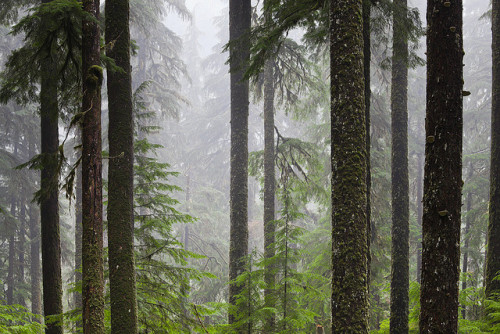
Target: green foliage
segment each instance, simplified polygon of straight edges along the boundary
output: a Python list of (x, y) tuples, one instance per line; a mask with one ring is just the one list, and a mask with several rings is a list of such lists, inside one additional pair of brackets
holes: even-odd
[(38, 334), (43, 330), (44, 326), (33, 320), (37, 317), (30, 313), (23, 307), (19, 305), (6, 305), (0, 302), (0, 333), (19, 334)]

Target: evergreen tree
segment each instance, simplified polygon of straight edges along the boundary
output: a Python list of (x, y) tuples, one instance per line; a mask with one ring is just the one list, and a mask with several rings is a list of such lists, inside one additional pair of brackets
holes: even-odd
[(104, 290), (103, 267), (103, 232), (102, 209), (102, 164), (101, 123), (101, 86), (103, 78), (103, 73), (100, 64), (100, 29), (98, 24), (99, 14), (99, 0), (83, 0), (83, 10), (91, 16), (84, 19), (82, 31), (82, 63), (83, 87), (82, 110), (83, 117), (82, 126), (82, 224), (83, 228), (82, 241), (82, 288), (83, 302), (82, 309), (84, 334), (104, 334)]
[[(248, 147), (249, 85), (248, 80), (243, 77), (250, 50), (249, 37), (251, 21), (251, 0), (230, 0), (229, 12), (230, 42), (230, 62), (231, 84), (231, 172), (230, 199), (231, 204), (230, 217), (231, 222), (230, 233), (229, 276), (230, 281), (229, 290), (229, 303), (232, 307), (229, 316), (229, 324), (233, 324), (246, 314), (248, 306), (237, 302), (237, 297), (241, 292), (243, 287), (234, 280), (244, 272), (246, 267), (245, 262), (248, 252), (248, 212), (247, 208), (248, 194)], [(249, 332), (244, 328), (238, 328), (237, 332), (242, 333)]]
[(492, 62), (493, 66), (492, 71), (492, 86), (491, 147), (490, 187), (489, 223), (487, 237), (486, 272), (485, 282), (486, 294), (486, 298), (497, 298), (500, 294), (500, 280), (494, 278), (500, 274), (500, 180), (500, 110), (500, 3), (496, 0), (492, 0)]
[[(63, 333), (62, 318), (48, 319), (52, 316), (62, 315), (63, 311), (62, 298), (61, 256), (58, 191), (58, 161), (59, 137), (58, 123), (59, 115), (57, 74), (52, 54), (54, 46), (51, 42), (44, 51), (41, 67), (40, 106), (41, 122), (41, 153), (44, 158), (44, 163), (41, 172), (41, 189), (48, 192), (41, 199), (40, 204), (43, 290), (43, 302), (46, 328), (46, 334), (56, 334)], [(49, 16), (44, 16), (42, 20), (41, 29), (48, 30), (52, 23)], [(42, 0), (42, 5), (51, 2), (51, 0)]]
[(332, 0), (330, 5), (331, 100), (332, 176), (332, 319), (332, 332), (368, 333), (367, 257), (367, 233), (366, 142), (366, 133), (364, 91), (362, 0), (342, 1)]
[(460, 237), (462, 173), (462, 135), (463, 121), (462, 117), (463, 69), (462, 0), (451, 1), (427, 0), (427, 81), (425, 162), (422, 233), (423, 237), (422, 250), (422, 282), (420, 300), (420, 333), (458, 333), (458, 289), (460, 254)]
[(393, 47), (391, 93), (392, 127), (392, 243), (391, 256), (392, 260), (391, 273), (391, 333), (408, 333), (409, 285), (409, 189), (408, 162), (408, 119), (407, 102), (408, 80), (408, 45), (405, 30), (405, 25), (407, 6), (407, 0), (394, 1), (393, 16)]
[(129, 0), (107, 0), (106, 5), (106, 34), (107, 56), (114, 60), (119, 69), (108, 70), (108, 78), (107, 82), (108, 90), (109, 118), (109, 150), (111, 158), (109, 162), (108, 215), (110, 286), (111, 310), (111, 327), (112, 333), (137, 333), (137, 311), (133, 240), (134, 221), (133, 204), (133, 166), (134, 162), (133, 143), (134, 130), (132, 110), (132, 85), (130, 57)]

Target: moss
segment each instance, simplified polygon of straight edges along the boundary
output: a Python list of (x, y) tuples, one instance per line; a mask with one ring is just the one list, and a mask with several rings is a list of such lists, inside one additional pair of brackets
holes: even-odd
[(101, 87), (103, 79), (103, 68), (97, 65), (92, 65), (88, 70), (88, 72), (86, 78), (87, 83), (89, 88), (94, 89)]

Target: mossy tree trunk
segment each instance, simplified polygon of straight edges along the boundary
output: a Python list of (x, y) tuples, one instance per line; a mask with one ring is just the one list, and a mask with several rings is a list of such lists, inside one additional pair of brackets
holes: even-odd
[[(82, 243), (82, 293), (83, 333), (88, 334), (104, 334), (104, 304), (103, 255), (102, 189), (101, 98), (102, 69), (100, 65), (100, 29), (96, 22), (84, 20), (82, 31), (82, 64), (83, 88), (82, 111), (84, 115), (82, 127), (82, 224), (83, 228)], [(83, 9), (98, 20), (99, 16), (99, 0), (83, 0)]]
[(427, 0), (427, 70), (426, 135), (423, 208), (422, 279), (420, 301), (421, 305), (420, 316), (420, 333), (457, 333), (458, 319), (458, 289), (460, 253), (461, 205), (462, 173), (463, 83), (462, 0), (444, 1), (439, 0)]
[[(249, 56), (249, 32), (251, 24), (251, 0), (229, 0), (229, 25), (231, 46), (230, 51), (231, 115), (230, 190), (230, 243), (229, 266), (229, 277), (230, 281), (234, 280), (243, 273), (246, 267), (245, 263), (248, 252), (248, 212), (247, 208), (248, 198), (248, 127), (249, 105), (249, 87), (248, 80), (243, 78), (245, 70), (245, 64)], [(237, 297), (242, 291), (243, 287), (231, 281), (229, 288), (229, 302), (232, 307), (232, 311), (229, 315), (229, 324), (233, 324), (240, 317), (248, 313), (248, 305), (236, 303)], [(245, 328), (239, 328), (236, 332), (243, 333), (248, 332)]]
[(111, 333), (121, 334), (137, 333), (137, 311), (133, 239), (134, 229), (133, 196), (133, 165), (134, 161), (133, 140), (134, 135), (130, 54), (129, 4), (129, 0), (107, 0), (105, 4), (106, 44), (109, 46), (106, 51), (107, 56), (113, 59), (121, 71), (108, 70), (108, 78), (107, 83), (109, 107), (109, 149), (111, 158), (109, 162), (109, 183), (107, 216), (108, 220), (110, 287), (111, 309)]
[[(41, 188), (45, 193), (40, 202), (41, 232), (42, 266), (43, 288), (43, 304), (46, 328), (46, 334), (63, 334), (62, 316), (58, 320), (57, 316), (63, 313), (62, 294), (61, 255), (58, 192), (58, 151), (59, 141), (58, 119), (59, 113), (57, 83), (57, 70), (51, 54), (52, 50), (48, 49), (43, 56), (42, 67), (40, 93), (41, 135), (41, 154), (45, 156), (45, 162), (41, 174)], [(48, 26), (52, 22), (43, 22), (41, 26)], [(52, 0), (42, 0), (42, 3), (48, 3)], [(47, 317), (55, 317), (53, 321), (49, 321)]]
[(363, 16), (363, 63), (364, 83), (365, 87), (364, 91), (365, 97), (365, 117), (366, 139), (366, 165), (367, 163), (366, 174), (367, 200), (366, 216), (367, 218), (367, 254), (368, 258), (367, 271), (367, 283), (368, 291), (370, 294), (371, 264), (371, 244), (372, 240), (371, 213), (371, 164), (370, 160), (371, 154), (371, 121), (370, 117), (371, 95), (371, 12), (371, 0), (363, 0), (362, 14)]
[(11, 197), (10, 212), (12, 219), (9, 223), (9, 231), (10, 235), (8, 241), (8, 263), (7, 282), (7, 286), (6, 297), (7, 305), (14, 305), (15, 278), (15, 271), (16, 267), (15, 265), (16, 261), (15, 258), (16, 252), (15, 237), (17, 229), (16, 228), (16, 198), (12, 193)]
[[(78, 166), (76, 178), (76, 186), (75, 211), (75, 283), (82, 284), (82, 237), (83, 233), (82, 216), (82, 170), (81, 165)], [(73, 295), (74, 307), (76, 309), (82, 309), (82, 293), (79, 291), (75, 291)], [(82, 328), (82, 323), (77, 321), (76, 326), (78, 328)], [(79, 132), (78, 137), (78, 143), (81, 144), (81, 135)]]
[(492, 61), (493, 66), (492, 73), (492, 99), (491, 150), (490, 189), (489, 223), (488, 227), (486, 264), (486, 295), (489, 299), (495, 294), (500, 294), (500, 280), (493, 280), (499, 274), (500, 268), (500, 3), (495, 0), (492, 3)]
[(408, 80), (408, 46), (406, 34), (404, 28), (406, 18), (407, 0), (395, 0), (393, 4), (393, 47), (391, 93), (391, 105), (392, 153), (391, 176), (392, 182), (392, 229), (391, 272), (390, 334), (408, 333), (409, 293), (409, 186), (408, 163), (408, 119), (407, 102)]
[[(275, 163), (274, 112), (274, 101), (275, 95), (273, 58), (266, 62), (264, 69), (264, 161), (264, 215), (263, 219), (264, 223), (264, 256), (267, 260), (265, 268), (265, 284), (266, 288), (264, 291), (265, 307), (276, 307), (275, 294), (275, 267), (268, 261), (276, 255), (275, 246), (275, 236), (276, 230), (275, 219)], [(266, 320), (265, 333), (274, 333), (275, 317), (271, 316)]]
[(332, 333), (368, 333), (368, 324), (367, 320), (368, 310), (367, 267), (368, 252), (367, 205), (367, 164), (364, 84), (362, 0), (332, 0), (330, 18), (331, 87), (332, 159), (332, 302)]

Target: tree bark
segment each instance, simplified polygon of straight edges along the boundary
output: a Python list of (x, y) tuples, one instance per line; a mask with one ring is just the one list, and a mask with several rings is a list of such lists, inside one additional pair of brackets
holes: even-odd
[[(102, 210), (102, 175), (101, 112), (101, 86), (103, 75), (100, 65), (100, 29), (96, 22), (84, 20), (82, 31), (82, 62), (83, 88), (82, 111), (84, 115), (82, 127), (82, 221), (83, 228), (82, 245), (82, 261), (83, 333), (88, 334), (104, 334), (104, 299), (103, 290), (104, 286), (103, 273), (103, 233)], [(99, 21), (99, 0), (83, 0), (83, 9)]]
[[(249, 105), (249, 87), (248, 80), (243, 78), (245, 70), (245, 64), (248, 59), (250, 50), (249, 39), (249, 34), (251, 23), (251, 0), (230, 0), (229, 6), (230, 30), (230, 51), (231, 115), (230, 190), (230, 243), (229, 266), (229, 300), (232, 310), (229, 314), (229, 324), (236, 322), (238, 318), (248, 313), (248, 305), (236, 303), (238, 295), (242, 292), (243, 286), (233, 281), (246, 270), (246, 258), (248, 254), (248, 212), (247, 208), (248, 198), (248, 127)], [(246, 328), (238, 328), (236, 332), (241, 333), (247, 332)]]
[(492, 110), (491, 133), (491, 157), (490, 180), (490, 195), (489, 218), (487, 241), (486, 268), (485, 286), (486, 298), (491, 298), (496, 294), (500, 294), (500, 280), (493, 280), (499, 274), (500, 268), (500, 167), (500, 3), (496, 0), (492, 2), (492, 62), (493, 66), (492, 71)]
[(10, 230), (8, 254), (8, 258), (9, 266), (8, 264), (7, 283), (7, 291), (6, 293), (7, 305), (14, 305), (15, 276), (15, 272), (16, 268), (15, 263), (16, 247), (15, 243), (16, 227), (16, 199), (13, 194), (11, 197), (10, 213), (13, 219), (10, 223)]
[(134, 234), (133, 189), (133, 166), (134, 160), (133, 139), (134, 133), (132, 95), (132, 85), (130, 57), (129, 0), (107, 0), (105, 4), (106, 34), (107, 56), (113, 59), (124, 72), (109, 70), (107, 83), (109, 107), (109, 129), (108, 133), (110, 157), (109, 163), (108, 222), (111, 313), (111, 332), (118, 334), (137, 333), (137, 315), (136, 286), (133, 239)]
[[(17, 282), (22, 286), (24, 286), (25, 278), (25, 262), (26, 226), (26, 194), (23, 189), (21, 189), (22, 195), (21, 193), (19, 204), (19, 217), (18, 244), (17, 248), (18, 254), (18, 262), (17, 275), (18, 273)], [(17, 299), (17, 303), (22, 306), (26, 307), (26, 302), (21, 293)]]
[(368, 324), (367, 320), (368, 310), (367, 267), (368, 245), (367, 210), (367, 167), (365, 107), (364, 86), (362, 0), (332, 0), (330, 18), (331, 87), (332, 159), (332, 302), (332, 333), (368, 333)]
[[(41, 154), (46, 157), (44, 166), (41, 172), (41, 188), (45, 193), (40, 202), (42, 262), (43, 290), (43, 301), (46, 329), (46, 334), (63, 334), (62, 317), (63, 310), (62, 297), (61, 256), (58, 192), (58, 151), (59, 141), (58, 118), (59, 108), (58, 103), (57, 72), (50, 48), (44, 55), (42, 66), (40, 96), (41, 130)], [(52, 24), (46, 19), (42, 18), (44, 28)], [(52, 0), (42, 0), (42, 3), (48, 3)]]
[(458, 290), (460, 255), (461, 203), (462, 175), (463, 79), (462, 1), (444, 2), (440, 0), (427, 0), (427, 86), (425, 168), (424, 173), (422, 279), (420, 302), (420, 333), (457, 333), (458, 321)]
[(391, 124), (392, 134), (392, 163), (391, 167), (392, 177), (392, 224), (391, 277), (390, 334), (408, 333), (409, 293), (409, 186), (408, 163), (408, 116), (407, 103), (408, 81), (408, 45), (404, 28), (407, 18), (406, 12), (407, 0), (396, 0), (393, 4), (393, 50), (392, 65), (391, 102), (392, 120)]

